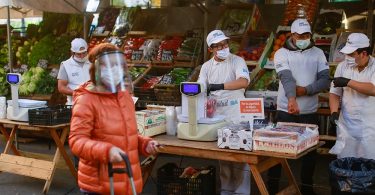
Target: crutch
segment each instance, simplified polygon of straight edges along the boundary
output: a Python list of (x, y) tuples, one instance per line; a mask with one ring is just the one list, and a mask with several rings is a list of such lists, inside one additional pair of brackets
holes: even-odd
[(108, 163), (108, 172), (110, 183), (110, 194), (113, 195), (114, 195), (114, 191), (113, 176), (114, 173), (118, 173), (122, 174), (123, 173), (127, 173), (129, 178), (133, 194), (133, 195), (137, 195), (135, 186), (134, 182), (133, 175), (129, 159), (127, 155), (122, 153), (120, 153), (120, 154), (126, 165), (126, 168), (114, 168), (112, 167), (112, 163)]

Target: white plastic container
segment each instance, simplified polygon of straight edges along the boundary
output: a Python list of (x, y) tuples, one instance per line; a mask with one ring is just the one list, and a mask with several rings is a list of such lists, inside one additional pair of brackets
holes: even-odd
[(6, 97), (2, 96), (0, 98), (0, 119), (5, 119), (6, 117)]
[(171, 135), (175, 136), (177, 131), (177, 118), (175, 108), (174, 106), (170, 106), (166, 107), (166, 133), (167, 135)]

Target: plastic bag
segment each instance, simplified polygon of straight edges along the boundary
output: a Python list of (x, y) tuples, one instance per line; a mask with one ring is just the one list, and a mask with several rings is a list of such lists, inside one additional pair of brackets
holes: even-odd
[(207, 96), (206, 107), (206, 117), (208, 118), (212, 118), (215, 116), (216, 108), (217, 99), (211, 96), (209, 96), (208, 98)]
[(359, 158), (349, 157), (345, 158), (337, 159), (331, 162), (329, 166), (330, 170), (330, 179), (332, 188), (342, 192), (363, 193), (367, 193), (371, 194), (375, 193), (375, 160), (371, 159)]

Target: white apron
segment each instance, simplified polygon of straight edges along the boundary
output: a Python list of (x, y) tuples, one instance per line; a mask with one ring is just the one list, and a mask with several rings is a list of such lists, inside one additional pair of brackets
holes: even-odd
[[(351, 157), (361, 157), (369, 159), (375, 159), (375, 118), (374, 120), (375, 112), (375, 97), (362, 94), (348, 87), (344, 87), (343, 90), (342, 102), (340, 115), (337, 126), (337, 139), (335, 145), (330, 151), (330, 153), (337, 154), (338, 158)], [(366, 73), (345, 72), (343, 76), (347, 78), (351, 78), (357, 81), (364, 82), (371, 82), (372, 75), (366, 75)]]

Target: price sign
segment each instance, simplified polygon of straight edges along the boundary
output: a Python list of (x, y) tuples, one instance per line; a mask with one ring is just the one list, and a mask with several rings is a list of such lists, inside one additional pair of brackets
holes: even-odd
[(132, 53), (131, 60), (136, 61), (137, 61), (141, 60), (143, 55), (143, 51), (141, 50), (133, 50)]
[(173, 54), (171, 50), (163, 50), (162, 53), (161, 61), (172, 61), (173, 59)]
[(238, 109), (240, 120), (246, 120), (250, 121), (250, 126), (252, 130), (253, 128), (254, 117), (255, 118), (260, 119), (264, 119), (264, 105), (263, 98), (245, 98), (243, 99), (239, 99)]

